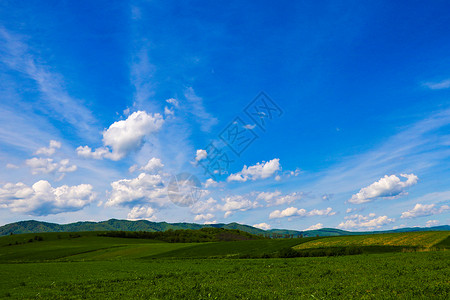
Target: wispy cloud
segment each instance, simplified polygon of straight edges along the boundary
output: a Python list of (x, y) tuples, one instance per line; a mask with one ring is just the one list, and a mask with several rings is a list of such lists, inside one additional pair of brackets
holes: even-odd
[(450, 88), (450, 79), (448, 79), (438, 82), (427, 82), (423, 84), (425, 86), (433, 90), (445, 89)]
[(201, 124), (201, 129), (206, 132), (210, 131), (211, 127), (217, 124), (218, 120), (209, 113), (206, 110), (203, 103), (203, 98), (197, 96), (193, 88), (189, 87), (185, 90), (184, 95), (190, 106), (190, 112), (197, 118), (197, 122)]
[(446, 125), (450, 124), (450, 110), (444, 110), (414, 124), (394, 135), (381, 145), (365, 153), (352, 156), (344, 159), (342, 163), (331, 167), (327, 170), (317, 174), (321, 178), (312, 185), (313, 190), (323, 191), (324, 188), (333, 193), (353, 193), (363, 186), (367, 186), (387, 173), (392, 173), (412, 171), (417, 174), (423, 173), (435, 166), (444, 159), (450, 157), (450, 150), (447, 145), (450, 138), (446, 135), (438, 134), (438, 130)]
[(62, 75), (51, 71), (49, 67), (42, 63), (42, 59), (34, 55), (32, 50), (23, 40), (21, 36), (14, 34), (0, 26), (0, 61), (9, 68), (33, 80), (37, 87), (37, 90), (41, 93), (41, 97), (38, 102), (42, 111), (50, 116), (54, 119), (68, 123), (83, 137), (90, 138), (93, 128), (96, 124), (96, 120), (90, 111), (83, 104), (83, 100), (74, 98), (68, 94), (64, 87), (65, 83)]

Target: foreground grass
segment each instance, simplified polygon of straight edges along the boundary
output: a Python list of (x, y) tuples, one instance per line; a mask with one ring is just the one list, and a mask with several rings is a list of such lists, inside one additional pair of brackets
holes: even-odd
[(291, 299), (295, 298), (320, 299), (340, 298), (353, 299), (446, 299), (450, 292), (450, 251), (439, 252), (396, 253), (314, 258), (272, 259), (246, 259), (140, 260), (8, 264), (0, 264), (0, 298), (31, 298), (74, 299), (87, 298), (102, 299), (106, 298), (179, 299)]

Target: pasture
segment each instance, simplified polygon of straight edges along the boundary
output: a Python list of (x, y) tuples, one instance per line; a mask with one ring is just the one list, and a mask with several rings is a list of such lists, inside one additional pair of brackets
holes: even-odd
[[(124, 298), (155, 299), (325, 299), (333, 298), (360, 299), (446, 299), (450, 292), (450, 252), (445, 250), (448, 246), (448, 232), (419, 237), (416, 233), (410, 233), (409, 244), (404, 236), (395, 240), (405, 246), (423, 247), (427, 245), (434, 250), (439, 243), (444, 248), (440, 251), (416, 252), (399, 252), (323, 257), (267, 258), (262, 257), (274, 257), (284, 249), (303, 247), (308, 244), (323, 247), (329, 239), (331, 247), (351, 245), (341, 239), (341, 244), (336, 244), (335, 237), (273, 240), (269, 239), (223, 242), (191, 243), (168, 243), (154, 240), (105, 237), (90, 233), (53, 233), (20, 235), (0, 237), (0, 298), (23, 299), (83, 299), (120, 299)], [(364, 236), (356, 236), (360, 241), (360, 245), (370, 246)], [(377, 243), (381, 243), (381, 239), (392, 240), (392, 235), (379, 235)], [(244, 257), (260, 257), (251, 259)]]

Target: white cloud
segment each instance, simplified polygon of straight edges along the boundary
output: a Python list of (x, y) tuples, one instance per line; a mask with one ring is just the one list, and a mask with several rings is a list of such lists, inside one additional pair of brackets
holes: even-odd
[(241, 172), (230, 175), (227, 179), (227, 181), (237, 181), (244, 182), (248, 180), (266, 179), (272, 176), (281, 169), (278, 157), (267, 162), (263, 161), (262, 163), (257, 163), (256, 165), (248, 167), (245, 164)]
[(198, 222), (201, 221), (208, 221), (215, 217), (213, 214), (209, 213), (207, 214), (199, 214), (194, 217), (194, 221)]
[(39, 158), (33, 157), (35, 158), (27, 159), (26, 161), (26, 165), (30, 167), (31, 169), (32, 174), (40, 174), (38, 173), (47, 174), (56, 171), (58, 167), (57, 163), (53, 162), (53, 159), (47, 158)]
[(202, 160), (206, 158), (207, 158), (207, 154), (206, 150), (200, 149), (199, 149), (196, 151), (196, 155), (195, 160), (198, 161)]
[(281, 195), (281, 192), (279, 191), (276, 191), (272, 192), (262, 192), (257, 195), (256, 199), (259, 200), (265, 200), (266, 202), (270, 202), (275, 198)]
[(201, 124), (202, 131), (209, 131), (213, 125), (217, 124), (218, 120), (211, 115), (211, 114), (207, 112), (203, 104), (203, 99), (195, 94), (194, 88), (190, 87), (185, 90), (184, 96), (190, 105), (190, 112), (197, 118), (197, 122)]
[(426, 227), (430, 227), (437, 226), (441, 223), (437, 220), (430, 220), (426, 222)]
[(346, 211), (347, 214), (353, 212), (357, 210), (356, 208), (347, 208)]
[(294, 202), (302, 199), (303, 195), (303, 193), (293, 192), (294, 193), (287, 194), (277, 198), (272, 201), (267, 205), (270, 206), (276, 206), (286, 204), (290, 204)]
[(205, 221), (204, 224), (217, 224), (217, 221), (215, 220), (211, 221)]
[(59, 164), (58, 172), (65, 173), (69, 172), (73, 172), (77, 170), (77, 166), (75, 165), (69, 165), (70, 162), (69, 159), (64, 159), (60, 161)]
[(167, 99), (166, 102), (173, 105), (173, 106), (178, 107), (179, 105), (179, 103), (177, 99), (171, 98), (169, 99)]
[(191, 207), (191, 211), (194, 213), (198, 214), (209, 211), (212, 212), (217, 210), (217, 202), (215, 199), (211, 198), (207, 199), (209, 200), (203, 201), (198, 201), (194, 203)]
[(424, 85), (433, 90), (441, 89), (445, 89), (450, 88), (450, 79), (447, 79), (440, 82), (430, 82), (424, 83)]
[(220, 204), (219, 203), (218, 208), (223, 211), (234, 211), (236, 210), (245, 211), (249, 209), (258, 207), (258, 206), (257, 202), (250, 201), (250, 200), (240, 195), (236, 195), (234, 196), (228, 196), (222, 199), (223, 202), (224, 200), (224, 204)]
[(316, 224), (311, 226), (303, 230), (306, 231), (313, 230), (317, 230), (323, 228), (323, 224), (322, 223), (318, 223)]
[(224, 218), (227, 218), (233, 214), (233, 212), (231, 211), (226, 211), (224, 215)]
[(164, 165), (159, 158), (156, 158), (154, 157), (150, 159), (145, 166), (144, 166), (139, 169), (148, 172), (152, 172), (156, 170), (160, 169), (164, 167)]
[(206, 188), (213, 187), (217, 187), (219, 184), (215, 181), (213, 179), (209, 178), (209, 180), (208, 178), (204, 184), (205, 189)]
[(5, 67), (20, 73), (33, 81), (37, 88), (37, 91), (41, 94), (39, 103), (41, 104), (40, 110), (48, 113), (55, 119), (68, 123), (79, 133), (81, 133), (88, 138), (91, 136), (93, 125), (95, 120), (92, 114), (84, 104), (82, 100), (71, 97), (63, 87), (67, 85), (60, 73), (51, 72), (53, 68), (41, 63), (46, 60), (34, 55), (40, 51), (35, 51), (26, 44), (21, 36), (13, 34), (3, 27), (0, 30), (0, 42), (2, 49), (0, 56), (0, 60)]
[(267, 230), (271, 229), (271, 226), (269, 224), (265, 223), (258, 223), (260, 224), (256, 224), (252, 225), (253, 227), (258, 228), (263, 230)]
[(353, 195), (349, 201), (351, 203), (356, 204), (360, 204), (364, 203), (369, 202), (377, 198), (390, 198), (399, 196), (405, 193), (406, 188), (416, 184), (418, 180), (417, 176), (413, 174), (400, 174), (401, 177), (406, 178), (406, 181), (401, 181), (401, 179), (395, 175), (385, 176), (379, 180), (366, 187), (361, 189), (358, 193)]
[(309, 212), (304, 209), (299, 209), (295, 207), (290, 207), (281, 211), (279, 210), (272, 211), (269, 216), (269, 219), (280, 218), (296, 216), (304, 217), (311, 216), (331, 216), (335, 214), (335, 212), (333, 212), (331, 207), (322, 210), (314, 209), (310, 211)]
[(164, 109), (164, 114), (167, 116), (174, 116), (174, 112), (173, 108), (172, 110), (170, 109), (166, 106)]
[(14, 164), (8, 163), (7, 165), (6, 163), (6, 168), (11, 169), (17, 169), (20, 167)]
[(50, 156), (52, 155), (57, 151), (55, 150), (61, 148), (61, 143), (57, 141), (53, 140), (50, 140), (49, 145), (49, 147), (43, 147), (38, 149), (35, 153), (35, 155), (43, 155)]
[(139, 168), (137, 164), (135, 164), (131, 166), (130, 165), (129, 169), (128, 169), (130, 173), (133, 173), (134, 172)]
[(333, 212), (331, 207), (326, 208), (328, 209), (324, 209), (320, 210), (316, 209), (311, 210), (308, 214), (308, 216), (332, 216), (336, 214), (337, 213)]
[(69, 165), (69, 159), (64, 159), (58, 162), (50, 158), (38, 158), (34, 157), (26, 160), (26, 165), (30, 167), (32, 174), (47, 174), (56, 172), (63, 173), (73, 172), (77, 170), (77, 165)]
[(290, 204), (296, 201), (301, 199), (303, 197), (303, 193), (294, 192), (289, 194), (283, 195), (282, 195), (280, 191), (275, 191), (273, 192), (262, 192), (258, 194), (257, 193), (256, 199), (259, 200), (263, 200), (267, 203), (267, 207), (281, 205), (286, 204)]
[(86, 158), (101, 159), (110, 153), (107, 148), (98, 148), (93, 151), (92, 150), (89, 146), (80, 146), (76, 148), (76, 151), (79, 156)]
[(65, 185), (55, 188), (52, 187), (48, 181), (40, 180), (30, 187), (25, 184), (20, 182), (15, 184), (9, 182), (0, 188), (0, 208), (7, 208), (14, 212), (26, 213), (33, 215), (47, 215), (80, 210), (86, 206), (94, 200), (96, 195), (92, 190), (91, 184), (83, 184), (75, 186), (69, 186)]
[(372, 213), (367, 216), (359, 215), (354, 215), (345, 217), (346, 221), (339, 224), (337, 228), (344, 229), (361, 229), (359, 228), (372, 229), (379, 228), (384, 225), (391, 223), (395, 221), (395, 219), (391, 219), (386, 216), (375, 217), (375, 214)]
[(321, 199), (324, 201), (329, 201), (333, 198), (333, 194), (325, 194), (321, 196)]
[(133, 113), (125, 120), (115, 122), (107, 129), (103, 133), (103, 142), (104, 146), (93, 151), (90, 147), (86, 146), (77, 148), (78, 155), (84, 157), (98, 159), (105, 157), (116, 161), (121, 159), (129, 153), (138, 149), (142, 146), (145, 137), (158, 131), (161, 127), (164, 121), (163, 117), (157, 113), (152, 115), (144, 111), (138, 111)]
[(401, 218), (415, 218), (425, 216), (440, 214), (449, 210), (450, 210), (450, 206), (446, 205), (443, 205), (439, 208), (435, 207), (435, 204), (428, 204), (430, 205), (422, 204), (418, 204), (420, 203), (416, 204), (414, 208), (405, 212), (401, 213)]
[(106, 207), (115, 206), (134, 206), (138, 204), (153, 203), (159, 204), (161, 206), (168, 202), (167, 197), (166, 189), (163, 184), (162, 179), (160, 175), (152, 175), (141, 173), (137, 178), (131, 179), (122, 179), (111, 183), (112, 190), (110, 193), (108, 201), (105, 204)]
[(244, 211), (255, 208), (259, 207), (258, 203), (256, 201), (252, 201), (241, 195), (237, 195), (233, 196), (229, 196), (222, 198), (222, 203), (224, 204), (217, 204), (216, 209), (218, 210), (225, 211), (224, 217), (226, 218), (230, 216), (236, 211)]
[(252, 124), (247, 124), (243, 126), (246, 130), (247, 129), (251, 130), (255, 128), (256, 126), (256, 124), (250, 125)]
[(127, 218), (129, 220), (137, 220), (144, 219), (150, 221), (156, 221), (157, 217), (154, 215), (156, 211), (153, 208), (149, 207), (141, 206), (137, 205), (139, 206), (134, 206), (130, 212), (128, 213)]

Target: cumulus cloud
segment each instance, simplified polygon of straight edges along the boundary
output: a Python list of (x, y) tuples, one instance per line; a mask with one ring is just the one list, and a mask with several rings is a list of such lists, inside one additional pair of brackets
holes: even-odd
[(77, 148), (77, 155), (88, 158), (100, 159), (104, 157), (116, 161), (121, 159), (129, 153), (138, 149), (142, 146), (145, 137), (158, 131), (161, 127), (164, 121), (163, 117), (157, 113), (152, 115), (144, 111), (138, 111), (133, 113), (125, 120), (115, 122), (107, 129), (103, 133), (103, 141), (104, 147), (97, 148), (93, 151), (89, 146), (81, 146)]
[(339, 224), (337, 228), (344, 229), (359, 229), (363, 228), (368, 229), (372, 229), (379, 228), (384, 225), (391, 223), (395, 221), (395, 219), (388, 218), (387, 216), (381, 216), (377, 217), (373, 212), (367, 216), (359, 215), (358, 214), (350, 216), (345, 217), (346, 221)]
[(311, 226), (303, 230), (306, 231), (313, 230), (317, 230), (323, 228), (323, 224), (322, 223), (318, 223), (316, 224)]
[(263, 200), (267, 202), (270, 202), (275, 198), (281, 195), (281, 192), (279, 191), (275, 191), (273, 192), (261, 192), (258, 194), (257, 195), (256, 199), (261, 200)]
[(269, 224), (265, 223), (261, 223), (257, 224), (254, 224), (253, 227), (258, 228), (263, 230), (267, 230), (271, 229), (271, 226)]
[(248, 198), (241, 195), (235, 195), (233, 196), (229, 196), (222, 198), (222, 204), (218, 204), (216, 208), (219, 210), (225, 211), (224, 217), (226, 218), (230, 216), (236, 211), (244, 211), (255, 208), (259, 207), (258, 203), (256, 201), (252, 201), (248, 199)]
[(49, 145), (49, 147), (43, 147), (38, 149), (35, 153), (35, 155), (43, 155), (50, 156), (52, 155), (57, 151), (55, 150), (61, 148), (61, 143), (55, 140), (50, 140)]
[(245, 164), (243, 168), (239, 173), (231, 174), (226, 180), (230, 182), (233, 181), (237, 181), (244, 182), (248, 180), (266, 179), (272, 176), (281, 169), (278, 157), (267, 162), (263, 161), (262, 163), (258, 163), (255, 165), (247, 167)]
[(194, 217), (194, 221), (198, 222), (201, 221), (208, 221), (215, 217), (213, 214), (209, 213), (205, 214), (199, 214)]
[(237, 210), (244, 211), (249, 209), (258, 207), (258, 205), (256, 201), (251, 201), (245, 197), (241, 195), (236, 195), (234, 196), (228, 196), (223, 198), (222, 201), (225, 203), (223, 204), (218, 205), (218, 208), (223, 211), (233, 211)]
[(164, 165), (159, 158), (157, 158), (153, 157), (147, 162), (148, 163), (139, 169), (148, 172), (152, 172), (156, 170), (160, 169), (164, 167)]
[(151, 175), (145, 173), (141, 173), (137, 178), (131, 179), (122, 179), (111, 183), (112, 190), (109, 195), (109, 198), (105, 204), (106, 207), (115, 206), (135, 206), (139, 204), (151, 203), (155, 203), (161, 206), (167, 203), (167, 196), (166, 189), (159, 174)]
[(154, 215), (156, 211), (153, 208), (149, 207), (141, 206), (137, 205), (139, 206), (134, 206), (128, 214), (127, 217), (128, 220), (140, 220), (144, 219), (150, 221), (154, 221), (158, 218)]
[(267, 203), (267, 207), (281, 205), (286, 204), (290, 204), (303, 198), (303, 193), (294, 192), (289, 194), (283, 195), (282, 195), (280, 191), (275, 191), (273, 192), (262, 192), (258, 194), (257, 193), (256, 199), (265, 201)]
[(208, 200), (204, 201), (198, 201), (194, 203), (191, 207), (191, 211), (196, 214), (198, 214), (209, 211), (212, 212), (217, 210), (217, 201), (214, 199), (210, 197)]
[(26, 165), (31, 168), (31, 173), (35, 175), (36, 174), (47, 174), (56, 172), (63, 173), (73, 172), (77, 170), (77, 165), (70, 165), (69, 159), (64, 159), (58, 162), (50, 158), (38, 158), (34, 157), (26, 160)]
[(356, 204), (360, 204), (364, 203), (369, 202), (377, 198), (391, 198), (399, 196), (405, 194), (405, 190), (406, 188), (416, 184), (418, 181), (418, 177), (413, 174), (400, 174), (400, 177), (406, 178), (406, 181), (401, 181), (401, 179), (395, 175), (385, 175), (384, 177), (368, 186), (361, 189), (358, 193), (353, 195), (349, 201), (351, 203)]
[(195, 160), (198, 161), (205, 159), (207, 157), (207, 153), (206, 150), (200, 149), (199, 148), (196, 152), (196, 155)]
[(206, 188), (213, 187), (217, 187), (219, 184), (214, 180), (210, 178), (209, 179), (208, 178), (204, 184), (205, 189)]
[(303, 209), (299, 209), (295, 207), (290, 207), (283, 210), (276, 210), (270, 213), (269, 218), (269, 219), (280, 218), (296, 216), (304, 217), (311, 216), (331, 216), (335, 214), (335, 212), (333, 212), (331, 206), (326, 209), (318, 210), (319, 209), (314, 209), (308, 212), (307, 210)]
[(430, 205), (422, 204), (418, 204), (420, 203), (416, 204), (414, 208), (405, 212), (401, 213), (401, 218), (414, 218), (433, 215), (440, 214), (450, 210), (450, 206), (446, 205), (442, 205), (439, 209), (435, 204), (428, 204)]
[(129, 168), (129, 172), (132, 173), (139, 169), (139, 170), (144, 171), (150, 173), (154, 172), (164, 167), (164, 165), (159, 158), (152, 157), (144, 166), (140, 167), (137, 164), (133, 165)]
[(7, 208), (14, 212), (25, 213), (39, 216), (80, 210), (86, 206), (94, 200), (96, 195), (92, 190), (91, 184), (83, 184), (75, 186), (71, 186), (63, 185), (54, 189), (49, 182), (41, 179), (30, 187), (25, 184), (20, 182), (15, 184), (11, 183), (7, 183), (0, 188), (0, 208)]

